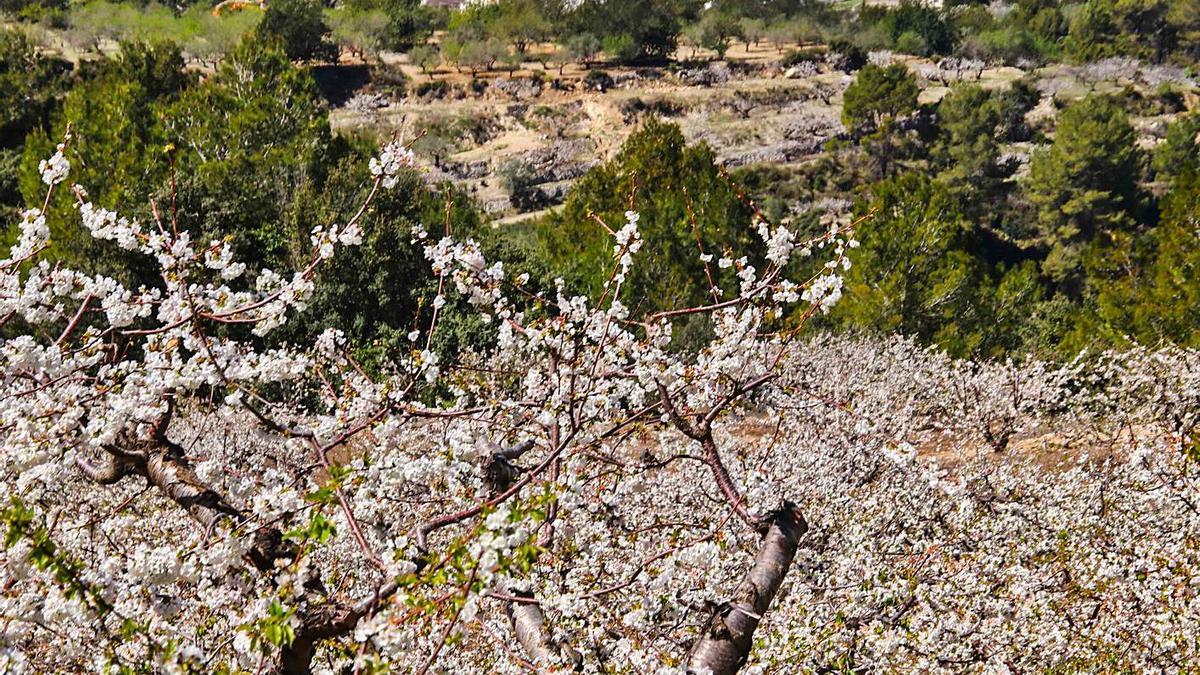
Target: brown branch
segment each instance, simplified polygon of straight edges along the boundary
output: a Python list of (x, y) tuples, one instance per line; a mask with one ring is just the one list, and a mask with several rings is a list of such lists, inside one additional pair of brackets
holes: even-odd
[[(720, 491), (739, 518), (747, 524), (757, 529), (761, 524), (750, 515), (744, 498), (739, 492), (723, 462), (713, 437), (711, 426), (716, 414), (745, 390), (738, 388), (699, 420), (699, 424), (690, 423), (675, 405), (666, 386), (657, 382), (661, 402), (670, 420), (681, 432), (701, 445), (704, 451), (703, 460), (709, 467)], [(754, 387), (764, 382), (769, 378), (761, 377), (754, 381)]]
[(101, 485), (113, 485), (136, 470), (136, 466), (127, 460), (114, 456), (97, 464), (78, 456), (75, 461), (76, 465), (89, 480)]
[(81, 321), (94, 297), (93, 295), (89, 294), (83, 298), (77, 311), (55, 342), (56, 345), (62, 344), (75, 330)]
[[(465, 602), (456, 607), (446, 628), (443, 632), (433, 652), (425, 662), (416, 675), (425, 675), (429, 669), (436, 661), (439, 654), (444, 647), (456, 624), (466, 603)], [(478, 572), (478, 566), (472, 570), (470, 577), (462, 589), (464, 597), (469, 596), (471, 587), (474, 583)]]
[[(88, 479), (103, 485), (112, 485), (131, 475), (142, 475), (151, 486), (182, 508), (208, 533), (212, 531), (224, 518), (230, 518), (237, 526), (249, 522), (249, 516), (232, 504), (222, 495), (205, 484), (195, 473), (187, 459), (183, 448), (166, 437), (165, 430), (170, 416), (169, 412), (156, 424), (155, 439), (140, 442), (136, 448), (129, 449), (114, 445), (104, 446), (110, 456), (98, 464), (78, 457), (75, 464)], [(273, 569), (276, 560), (292, 557), (296, 548), (284, 540), (283, 534), (276, 528), (268, 527), (256, 530), (248, 556), (253, 566), (261, 572), (268, 572)]]
[(522, 477), (498, 494), (475, 505), (454, 513), (444, 514), (422, 524), (416, 531), (417, 548), (422, 551), (428, 550), (428, 536), (434, 532), (466, 520), (482, 513), (485, 509), (493, 507), (506, 501), (518, 492), (526, 485), (531, 482), (534, 476), (539, 474), (552, 464), (564, 448), (560, 447), (555, 449), (537, 466), (531, 470), (525, 472)]
[(669, 418), (679, 431), (693, 440), (700, 440), (702, 436), (701, 431), (695, 428), (690, 422), (685, 419), (675, 405), (671, 395), (666, 386), (660, 382), (656, 382), (661, 402)]
[[(568, 647), (554, 648), (545, 625), (545, 617), (538, 602), (531, 593), (519, 591), (510, 596), (491, 592), (491, 597), (507, 601), (506, 609), (518, 642), (522, 647), (532, 663), (543, 668), (551, 666), (555, 663), (555, 653), (559, 652), (573, 660), (576, 666), (582, 665), (582, 656)], [(511, 448), (505, 449), (481, 437), (476, 443), (481, 453), (481, 469), (493, 494), (501, 493), (510, 488), (521, 470), (510, 463), (509, 459), (516, 459), (535, 446), (532, 440), (527, 440)]]
[(708, 465), (723, 496), (733, 509), (740, 519), (753, 528), (757, 529), (762, 524), (752, 517), (747, 508), (744, 496), (740, 494), (728, 472), (721, 458), (710, 430), (706, 430), (705, 436), (699, 441), (704, 449), (704, 461)]

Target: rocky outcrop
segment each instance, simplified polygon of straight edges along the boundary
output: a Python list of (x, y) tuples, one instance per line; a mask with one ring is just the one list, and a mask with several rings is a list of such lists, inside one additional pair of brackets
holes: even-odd
[(536, 99), (542, 93), (542, 84), (540, 80), (528, 78), (500, 78), (493, 81), (489, 89), (494, 95), (520, 101)]
[(679, 72), (677, 77), (682, 82), (688, 85), (709, 87), (726, 83), (732, 79), (732, 73), (728, 65), (723, 62), (714, 62), (699, 68), (686, 69)]

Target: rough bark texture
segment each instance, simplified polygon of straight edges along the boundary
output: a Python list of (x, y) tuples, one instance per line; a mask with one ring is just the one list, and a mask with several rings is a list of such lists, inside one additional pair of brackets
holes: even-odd
[[(517, 640), (532, 663), (541, 667), (553, 665), (553, 652), (545, 626), (545, 617), (539, 605), (535, 602), (532, 594), (517, 592), (516, 597), (527, 598), (530, 602), (509, 602), (506, 608)], [(519, 475), (520, 469), (509, 460), (516, 459), (533, 446), (527, 442), (506, 450), (484, 438), (477, 440), (482, 472), (493, 496), (508, 489)]]
[(794, 505), (787, 503), (768, 518), (769, 526), (753, 566), (735, 590), (730, 600), (717, 611), (689, 656), (687, 673), (704, 673), (714, 675), (733, 675), (745, 664), (750, 652), (754, 632), (777, 592), (792, 563), (800, 538), (808, 528), (805, 521)]
[[(582, 664), (582, 656), (566, 645), (554, 645), (545, 624), (545, 615), (531, 593), (515, 593), (516, 597), (529, 600), (529, 602), (512, 601), (508, 603), (507, 610), (516, 638), (531, 662), (540, 669), (554, 666), (557, 655), (565, 656), (578, 670)], [(525, 441), (510, 448), (503, 448), (485, 439), (476, 442), (480, 452), (481, 469), (493, 495), (506, 491), (519, 476), (523, 470), (509, 461), (519, 458), (534, 447), (533, 441)]]
[[(165, 436), (165, 422), (154, 439), (137, 443), (132, 450), (113, 445), (105, 448), (109, 455), (97, 463), (78, 457), (76, 463), (81, 472), (90, 479), (101, 484), (115, 484), (127, 476), (141, 475), (164, 495), (183, 509), (208, 532), (217, 526), (224, 517), (238, 523), (247, 520), (247, 515), (202, 481), (191, 467), (182, 448)], [(393, 583), (384, 584), (371, 596), (353, 605), (330, 600), (327, 592), (317, 579), (305, 585), (310, 606), (300, 615), (301, 624), (292, 643), (284, 648), (271, 673), (306, 675), (311, 672), (311, 662), (316, 646), (320, 641), (342, 635), (350, 631), (358, 621), (395, 593), (397, 586)], [(276, 560), (293, 558), (296, 553), (296, 545), (286, 540), (279, 528), (263, 527), (254, 532), (248, 557), (255, 568), (266, 575), (274, 571)]]
[(754, 520), (745, 504), (745, 500), (739, 493), (722, 460), (710, 430), (706, 430), (701, 439), (701, 444), (704, 449), (704, 458), (709, 467), (720, 490), (739, 518), (748, 524), (754, 524)]
[(158, 488), (162, 493), (187, 511), (191, 517), (207, 529), (211, 529), (224, 517), (240, 518), (243, 514), (200, 480), (183, 457), (176, 457), (172, 451), (155, 449), (147, 454), (146, 462), (142, 469), (148, 480)]
[[(538, 666), (545, 667), (553, 665), (553, 651), (548, 639), (544, 624), (545, 620), (543, 612), (538, 604), (532, 603), (509, 602), (507, 610), (516, 636), (519, 643), (532, 663)], [(533, 598), (532, 594), (519, 594), (523, 597)]]

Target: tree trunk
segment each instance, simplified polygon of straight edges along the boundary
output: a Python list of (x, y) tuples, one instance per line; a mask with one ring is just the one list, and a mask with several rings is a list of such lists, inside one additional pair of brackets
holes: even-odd
[[(509, 602), (507, 610), (517, 640), (534, 666), (549, 667), (554, 663), (553, 651), (545, 629), (545, 617), (539, 605), (533, 602)], [(532, 594), (518, 594), (519, 597), (527, 597), (532, 600)]]
[[(131, 475), (141, 475), (164, 496), (186, 511), (191, 518), (204, 528), (206, 536), (226, 518), (237, 525), (249, 519), (246, 513), (229, 502), (226, 497), (207, 485), (196, 475), (182, 447), (165, 436), (168, 417), (163, 421), (154, 439), (139, 443), (132, 451), (111, 444), (105, 448), (109, 456), (99, 464), (80, 458), (75, 462), (86, 477), (100, 484), (114, 484)], [(359, 620), (396, 592), (396, 584), (383, 585), (374, 594), (352, 606), (326, 600), (326, 592), (319, 580), (310, 580), (305, 586), (308, 608), (300, 614), (301, 624), (292, 643), (283, 649), (278, 662), (271, 672), (286, 675), (306, 675), (311, 672), (311, 661), (317, 642), (348, 633)], [(252, 565), (265, 575), (274, 572), (276, 560), (294, 558), (297, 549), (278, 528), (266, 526), (255, 529), (250, 536), (252, 544), (247, 554)]]
[(749, 655), (753, 640), (753, 634), (772, 601), (791, 565), (801, 536), (807, 531), (807, 525), (795, 505), (786, 501), (782, 507), (768, 518), (769, 527), (753, 566), (735, 590), (730, 600), (715, 613), (703, 635), (693, 648), (687, 662), (687, 673), (708, 673), (712, 675), (733, 675), (744, 665)]

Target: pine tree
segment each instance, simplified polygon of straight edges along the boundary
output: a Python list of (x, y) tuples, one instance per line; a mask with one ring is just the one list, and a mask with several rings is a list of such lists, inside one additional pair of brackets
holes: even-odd
[(1061, 112), (1053, 145), (1033, 155), (1027, 187), (1029, 198), (1037, 211), (1037, 224), (1042, 243), (1048, 250), (1043, 266), (1044, 271), (1071, 293), (1081, 291), (1081, 255), (1084, 247), (1095, 237), (1115, 231), (1130, 229), (1135, 224), (1130, 214), (1137, 205), (1140, 197), (1138, 179), (1141, 172), (1142, 158), (1135, 144), (1136, 136), (1125, 112), (1112, 100), (1091, 96), (1070, 105)]

